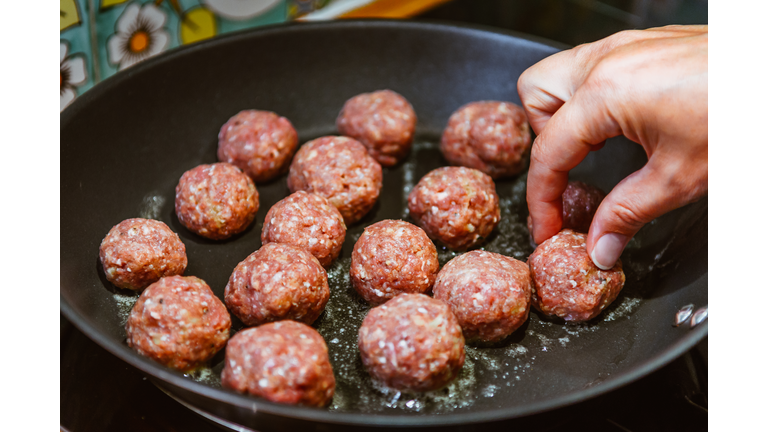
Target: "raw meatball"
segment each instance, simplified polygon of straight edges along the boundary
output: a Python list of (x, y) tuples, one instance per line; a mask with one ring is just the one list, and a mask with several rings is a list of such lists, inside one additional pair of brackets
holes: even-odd
[(200, 366), (211, 358), (227, 343), (231, 325), (230, 317), (224, 305), (214, 294), (204, 281), (195, 277), (170, 276), (162, 278), (147, 288), (132, 309), (126, 324), (127, 344), (141, 354), (169, 367), (182, 371), (187, 371)]
[(431, 238), (439, 240), (450, 248), (456, 250), (464, 250), (481, 244), (497, 225), (500, 219), (500, 211), (494, 182), (489, 176), (477, 170), (463, 167), (443, 167), (432, 171), (423, 177), (409, 194), (408, 205), (410, 214)]
[(368, 302), (375, 305), (381, 304), (401, 293), (425, 293), (430, 289), (435, 280), (439, 267), (437, 252), (434, 245), (423, 230), (412, 224), (398, 220), (385, 220), (367, 227), (354, 246), (351, 260), (350, 275), (354, 288)]
[(620, 259), (611, 270), (604, 271), (595, 266), (588, 255), (586, 248), (587, 235), (566, 229), (539, 245), (530, 257), (528, 261), (533, 282), (532, 302), (534, 307), (545, 314), (557, 316), (571, 322), (580, 322), (592, 319), (613, 302), (624, 285), (625, 279)]
[(529, 312), (531, 293), (531, 283), (530, 270), (526, 264), (513, 258), (490, 252), (475, 250), (450, 260), (439, 273), (433, 289), (435, 298), (447, 303), (457, 318), (467, 342), (480, 342), (487, 343), (500, 341), (511, 334), (527, 320)]
[(209, 165), (201, 165), (186, 172), (182, 176), (176, 188), (175, 209), (179, 221), (190, 230), (201, 236), (215, 240), (224, 239), (245, 230), (253, 220), (259, 207), (258, 192), (252, 180), (238, 168), (228, 163), (217, 163)]
[[(579, 181), (570, 181), (567, 186), (562, 196), (563, 208), (563, 229), (571, 229), (578, 232), (587, 233), (596, 212), (600, 204), (606, 195), (603, 191), (596, 187)], [(532, 233), (532, 221), (530, 215), (528, 217), (528, 229)]]
[(341, 134), (357, 139), (367, 148), (369, 153), (383, 166), (393, 166), (405, 157), (410, 149), (416, 125), (417, 117), (410, 103), (402, 96), (392, 90), (382, 90), (369, 93), (364, 93), (347, 100), (336, 121), (337, 128)]
[(225, 302), (229, 310), (237, 316), (247, 327), (287, 319), (294, 320), (310, 324), (316, 320), (323, 311), (330, 294), (325, 271), (316, 258), (304, 249), (289, 244), (269, 243), (250, 255), (236, 267), (225, 289)]
[(113, 227), (102, 241), (99, 252), (99, 256), (107, 279), (117, 287), (134, 290), (141, 290), (165, 276), (183, 275), (188, 263), (184, 245), (176, 233), (172, 232), (166, 224), (160, 221), (137, 218), (125, 220)]
[(310, 252), (324, 267), (328, 267), (339, 255), (346, 235), (346, 227), (339, 211), (324, 198), (315, 194), (299, 191), (278, 202), (270, 209), (266, 216), (261, 235), (262, 244), (273, 243), (287, 243), (303, 248)]
[(335, 380), (329, 359), (327, 347), (323, 339), (317, 331), (307, 325), (293, 321), (278, 321), (238, 332), (229, 342), (226, 349), (225, 365), (221, 377), (222, 386), (242, 393), (246, 393), (264, 398), (274, 402), (295, 405), (326, 406), (332, 398), (335, 388)]
[(287, 170), (290, 160), (298, 145), (298, 134), (292, 125), (286, 118), (269, 111), (247, 110), (238, 113), (222, 126), (218, 136), (218, 150), (217, 154), (220, 161), (232, 164), (240, 168), (256, 182), (262, 182), (270, 180)]
[(440, 388), (447, 384), (457, 376), (465, 361), (464, 340), (461, 330), (456, 318), (445, 303), (422, 294), (411, 294), (405, 293), (398, 296), (388, 302), (369, 311), (360, 328), (358, 341), (363, 363), (368, 372), (377, 380), (394, 389), (405, 391), (428, 391)]
[(468, 103), (452, 114), (441, 138), (441, 150), (445, 158), (453, 165), (465, 166), (481, 170), (495, 179), (518, 174), (524, 170), (527, 164), (531, 146), (531, 137), (525, 113), (522, 107), (509, 102), (486, 101)]
[(382, 184), (382, 168), (367, 152), (364, 146), (356, 140), (347, 137), (327, 136), (308, 142), (299, 149), (291, 165), (288, 180), (288, 186), (292, 192), (301, 190), (314, 193), (325, 198), (339, 210), (347, 224), (351, 224), (359, 220), (371, 210), (378, 198)]

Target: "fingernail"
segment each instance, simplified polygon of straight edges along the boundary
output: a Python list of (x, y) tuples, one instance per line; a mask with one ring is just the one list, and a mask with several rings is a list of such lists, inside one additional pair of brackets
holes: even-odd
[(627, 236), (613, 233), (609, 233), (602, 236), (597, 242), (592, 252), (591, 258), (596, 266), (603, 270), (608, 270), (613, 267), (620, 256), (628, 240)]

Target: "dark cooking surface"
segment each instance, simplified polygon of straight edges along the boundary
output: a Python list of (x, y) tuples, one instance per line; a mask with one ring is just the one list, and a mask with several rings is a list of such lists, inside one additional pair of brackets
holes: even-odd
[[(163, 432), (178, 431), (212, 432), (221, 430), (164, 394), (139, 371), (101, 348), (62, 318), (61, 323), (61, 399), (60, 403), (61, 425), (72, 432), (139, 432)], [(684, 356), (649, 376), (607, 395), (538, 418), (536, 431), (559, 430), (590, 430), (594, 432), (681, 432), (706, 430), (707, 422), (707, 374), (706, 361), (707, 339)], [(514, 421), (503, 424), (507, 426), (518, 426), (522, 421)]]
[[(118, 75), (79, 98), (62, 116), (62, 294), (65, 313), (100, 343), (132, 364), (177, 387), (175, 393), (223, 414), (234, 413), (261, 425), (261, 415), (274, 415), (272, 421), (293, 417), (326, 421), (402, 423), (487, 421), (560, 405), (612, 388), (646, 373), (680, 353), (706, 333), (706, 325), (693, 331), (669, 325), (675, 310), (687, 302), (706, 303), (706, 202), (658, 220), (628, 252), (627, 261), (636, 264), (634, 289), (626, 289), (627, 307), (580, 331), (532, 318), (528, 327), (509, 347), (522, 343), (528, 350), (513, 356), (501, 349), (493, 352), (472, 388), (473, 405), (458, 407), (453, 416), (416, 416), (403, 409), (382, 409), (382, 403), (346, 398), (352, 403), (334, 408), (343, 411), (383, 411), (381, 416), (355, 416), (274, 405), (201, 386), (161, 368), (124, 347), (120, 311), (125, 312), (125, 303), (96, 272), (98, 243), (110, 226), (123, 218), (146, 213), (165, 221), (187, 241), (190, 262), (189, 273), (204, 278), (219, 295), (233, 266), (257, 247), (262, 216), (273, 202), (287, 195), (282, 180), (261, 188), (263, 210), (252, 228), (229, 242), (208, 242), (184, 232), (172, 214), (172, 188), (183, 170), (215, 159), (215, 130), (237, 109), (256, 106), (270, 107), (294, 120), (302, 141), (332, 131), (332, 120), (346, 97), (378, 86), (398, 89), (415, 104), (423, 136), (434, 139), (452, 110), (471, 99), (496, 98), (518, 101), (513, 79), (526, 67), (552, 50), (528, 41), (463, 29), (395, 23), (354, 23), (329, 26), (304, 26), (229, 37), (184, 50)], [(573, 175), (607, 189), (643, 163), (642, 150), (624, 140), (613, 140), (603, 151), (592, 153)], [(407, 177), (406, 164), (385, 175), (385, 196), (365, 224), (386, 217), (401, 217), (402, 193)], [(524, 227), (523, 177), (499, 185), (509, 199), (510, 223)], [(511, 250), (499, 235), (496, 246), (523, 259), (529, 253), (523, 229), (513, 228)], [(412, 171), (411, 183), (442, 161), (426, 148)], [(244, 51), (261, 53), (277, 70), (268, 73), (260, 68), (264, 59), (236, 56)], [(120, 114), (99, 107), (116, 99), (133, 108)], [(348, 326), (342, 339), (349, 339), (356, 328)], [(314, 67), (310, 76), (302, 72), (307, 64)], [(195, 69), (196, 75), (176, 73)], [(189, 86), (197, 86), (194, 95), (188, 92)], [(289, 46), (293, 56), (283, 56)]]

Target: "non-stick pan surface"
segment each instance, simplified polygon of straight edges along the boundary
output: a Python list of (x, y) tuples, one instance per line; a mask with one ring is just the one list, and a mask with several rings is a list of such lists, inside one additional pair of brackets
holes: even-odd
[[(365, 226), (382, 219), (407, 217), (403, 196), (427, 171), (446, 164), (435, 146), (451, 112), (469, 101), (492, 99), (520, 103), (515, 81), (526, 68), (559, 49), (549, 44), (524, 37), (473, 28), (409, 22), (375, 21), (347, 21), (275, 27), (223, 37), (149, 60), (111, 78), (79, 97), (61, 116), (61, 308), (66, 317), (101, 346), (146, 373), (167, 390), (208, 412), (260, 430), (298, 426), (321, 430), (355, 425), (473, 427), (481, 423), (524, 416), (563, 406), (603, 393), (651, 372), (691, 347), (707, 333), (706, 323), (694, 329), (672, 326), (674, 313), (685, 304), (707, 304), (707, 200), (666, 215), (645, 228), (624, 254), (627, 285), (615, 304), (589, 324), (567, 326), (532, 313), (529, 321), (500, 347), (469, 348), (463, 375), (450, 388), (431, 395), (405, 395), (377, 389), (363, 373), (356, 347), (357, 328), (368, 307), (354, 295), (346, 276), (353, 244)], [(188, 378), (137, 355), (125, 345), (124, 321), (135, 296), (110, 286), (97, 263), (99, 242), (114, 224), (131, 217), (154, 217), (167, 223), (185, 242), (189, 259), (187, 273), (205, 279), (220, 298), (233, 267), (260, 246), (259, 235), (267, 209), (288, 194), (284, 177), (259, 186), (261, 206), (256, 221), (246, 232), (225, 242), (209, 242), (182, 228), (173, 211), (174, 187), (183, 172), (199, 164), (216, 162), (217, 131), (228, 118), (242, 109), (268, 109), (290, 118), (303, 141), (335, 132), (334, 119), (346, 99), (356, 94), (383, 88), (395, 89), (412, 103), (419, 118), (414, 149), (406, 162), (384, 172), (384, 186), (379, 203), (365, 219), (349, 228), (341, 259), (329, 271), (333, 298), (316, 326), (328, 343), (337, 381), (337, 395), (328, 409), (283, 406), (220, 389), (217, 379), (223, 355), (214, 358), (213, 368)], [(525, 175), (497, 182), (504, 220), (485, 248), (525, 260), (532, 250), (526, 228)], [(645, 155), (639, 146), (619, 137), (588, 157), (571, 175), (609, 191), (620, 179), (644, 165)], [(440, 250), (442, 264), (454, 255)]]

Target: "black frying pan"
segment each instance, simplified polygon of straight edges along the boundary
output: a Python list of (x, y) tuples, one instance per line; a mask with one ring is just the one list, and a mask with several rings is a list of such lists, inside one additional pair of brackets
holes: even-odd
[[(651, 372), (689, 349), (706, 335), (708, 325), (672, 327), (674, 313), (686, 303), (707, 304), (707, 200), (669, 214), (646, 227), (623, 255), (627, 277), (627, 286), (614, 304), (590, 324), (567, 326), (532, 313), (529, 321), (500, 347), (469, 349), (463, 375), (452, 387), (429, 397), (383, 393), (373, 387), (361, 367), (355, 344), (358, 325), (367, 308), (344, 279), (352, 246), (366, 225), (382, 219), (406, 217), (402, 199), (409, 186), (427, 172), (445, 163), (435, 146), (451, 112), (466, 102), (492, 98), (520, 103), (515, 81), (526, 68), (559, 50), (555, 46), (530, 38), (467, 27), (392, 21), (349, 21), (281, 26), (234, 34), (162, 55), (112, 77), (78, 98), (61, 116), (61, 309), (68, 319), (100, 345), (153, 378), (157, 384), (184, 401), (223, 418), (261, 430), (290, 426), (332, 431), (342, 427), (437, 426), (472, 429), (484, 423), (530, 415), (577, 402), (611, 390)], [(174, 187), (183, 172), (199, 164), (216, 162), (216, 136), (221, 125), (239, 110), (253, 108), (272, 110), (291, 119), (303, 141), (335, 132), (334, 120), (344, 101), (355, 94), (389, 87), (407, 97), (419, 116), (415, 148), (407, 162), (385, 171), (381, 201), (364, 220), (349, 229), (340, 262), (330, 270), (333, 298), (316, 326), (328, 343), (338, 384), (333, 406), (324, 409), (283, 406), (220, 389), (216, 380), (223, 356), (219, 354), (207, 376), (186, 377), (139, 356), (125, 345), (123, 323), (133, 297), (107, 283), (97, 261), (99, 242), (112, 226), (126, 218), (150, 215), (166, 222), (185, 242), (189, 259), (187, 274), (204, 278), (220, 297), (234, 265), (258, 248), (263, 217), (271, 205), (288, 194), (284, 177), (259, 187), (261, 206), (255, 223), (244, 233), (225, 242), (212, 242), (193, 235), (180, 225), (173, 212)], [(486, 247), (524, 260), (531, 251), (526, 228), (525, 176), (496, 183), (504, 208), (504, 221)], [(603, 150), (591, 154), (572, 174), (573, 178), (593, 183), (607, 190), (645, 163), (645, 155), (639, 146), (622, 138), (610, 140)], [(441, 250), (443, 263), (453, 255)]]

